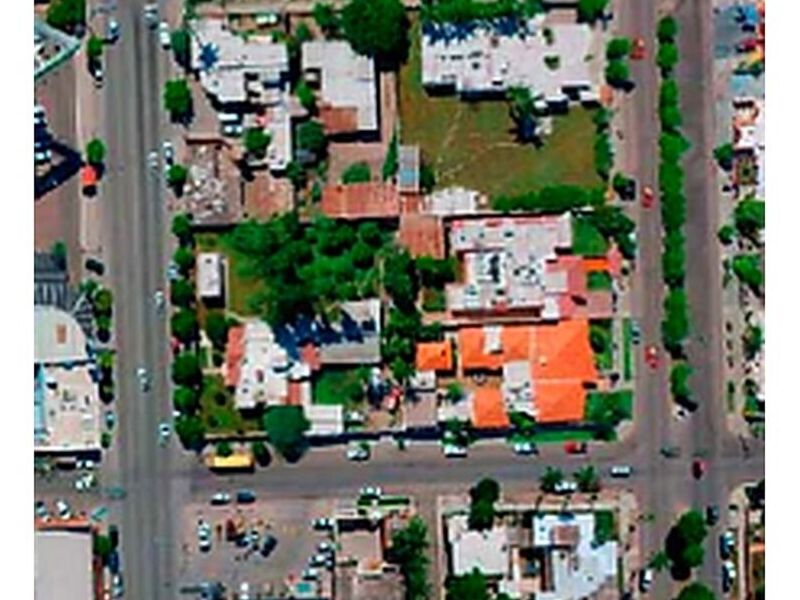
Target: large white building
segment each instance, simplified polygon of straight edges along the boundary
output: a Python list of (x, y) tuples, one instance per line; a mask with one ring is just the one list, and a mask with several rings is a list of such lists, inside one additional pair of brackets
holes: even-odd
[(92, 533), (89, 526), (58, 529), (39, 529), (34, 534), (34, 600), (89, 600), (95, 598), (92, 546)]

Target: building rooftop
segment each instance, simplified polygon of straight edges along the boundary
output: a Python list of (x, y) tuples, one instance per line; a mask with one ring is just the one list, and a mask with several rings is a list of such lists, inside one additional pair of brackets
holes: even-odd
[(419, 146), (416, 145), (412, 146), (404, 145), (398, 147), (398, 170), (397, 175), (398, 187), (401, 193), (415, 193), (419, 192), (420, 184), (420, 153)]
[(198, 293), (201, 298), (212, 299), (221, 298), (223, 295), (223, 265), (221, 253), (207, 252), (197, 254), (197, 285)]
[(481, 196), (479, 192), (461, 187), (454, 186), (434, 191), (426, 197), (426, 212), (441, 216), (454, 216), (475, 214), (481, 201)]
[(450, 371), (453, 367), (453, 354), (452, 343), (449, 339), (439, 342), (422, 342), (417, 344), (416, 351), (416, 367), (417, 371)]
[[(375, 131), (379, 128), (378, 115), (378, 95), (377, 74), (373, 59), (359, 55), (353, 51), (348, 42), (339, 40), (314, 40), (302, 44), (302, 67), (306, 81), (311, 84), (318, 83), (320, 94), (320, 110), (327, 132), (331, 134), (353, 131)], [(336, 114), (343, 114), (353, 115), (343, 118), (339, 116), (326, 121), (325, 113), (331, 109)]]
[(95, 597), (94, 593), (92, 555), (92, 533), (87, 527), (80, 530), (59, 530), (45, 529), (34, 531), (34, 565), (35, 573), (34, 592), (35, 600), (88, 600)]
[(335, 323), (319, 324), (317, 331), (317, 341), (320, 364), (325, 365), (375, 364), (380, 363), (381, 301), (377, 298), (363, 300), (343, 302), (340, 307), (340, 318)]
[[(576, 98), (597, 100), (602, 76), (601, 61), (603, 57), (602, 44), (588, 24), (551, 22), (542, 14), (525, 23), (510, 25), (508, 20), (484, 24), (478, 23), (427, 25), (422, 32), (422, 81), (425, 86), (449, 88), (460, 94), (480, 94), (501, 92), (513, 86), (526, 87), (536, 94), (542, 94), (547, 102), (565, 102), (570, 94)], [(544, 30), (552, 32), (551, 40), (547, 39)]]
[(468, 519), (466, 515), (452, 515), (447, 522), (447, 540), (451, 549), (451, 573), (456, 576), (468, 574), (476, 568), (488, 577), (505, 576), (509, 570), (508, 552), (509, 548), (508, 532), (505, 527), (496, 526), (486, 531), (478, 531), (470, 530), (468, 526)]
[(69, 313), (55, 306), (34, 305), (34, 331), (35, 335), (34, 354), (34, 363), (57, 364), (81, 362), (88, 360), (88, 347), (86, 335), (74, 317)]
[(365, 182), (350, 184), (329, 184), (324, 187), (320, 204), (320, 208), (324, 214), (333, 218), (352, 219), (383, 218), (398, 218), (400, 211), (399, 194), (396, 187), (392, 184), (379, 182)]
[(496, 388), (488, 387), (480, 387), (474, 391), (472, 399), (472, 416), (471, 421), (474, 426), (479, 429), (491, 429), (504, 428), (509, 426), (509, 419), (501, 390)]
[(437, 258), (444, 258), (444, 231), (442, 220), (437, 216), (428, 214), (412, 213), (403, 213), (400, 217), (398, 236), (399, 243), (409, 251), (412, 256), (417, 257), (425, 255)]

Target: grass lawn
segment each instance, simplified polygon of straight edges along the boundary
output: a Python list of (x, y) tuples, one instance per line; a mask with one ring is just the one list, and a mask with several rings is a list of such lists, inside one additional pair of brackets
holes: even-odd
[(248, 298), (260, 290), (261, 286), (257, 280), (245, 277), (242, 273), (242, 258), (227, 242), (225, 234), (207, 232), (196, 234), (195, 238), (198, 251), (214, 251), (223, 253), (227, 260), (227, 309), (241, 316), (247, 316), (258, 315), (248, 305)]
[(228, 433), (242, 431), (252, 431), (260, 429), (260, 424), (257, 419), (247, 419), (234, 407), (232, 393), (226, 389), (220, 376), (205, 376), (201, 398), (201, 404), (200, 415), (209, 433)]
[(623, 373), (624, 381), (631, 381), (633, 374), (633, 359), (632, 336), (632, 324), (630, 318), (625, 318), (623, 322)]
[(507, 103), (502, 101), (463, 102), (455, 96), (429, 97), (422, 87), (419, 24), (415, 19), (410, 35), (412, 40), (409, 59), (400, 71), (400, 111), (402, 142), (406, 144), (419, 144), (426, 159), (434, 169), (439, 188), (456, 184), (484, 192), (491, 196), (520, 194), (556, 183), (592, 186), (602, 183), (595, 173), (593, 147), (595, 131), (591, 111), (573, 106), (568, 114), (555, 118), (552, 132), (539, 150), (530, 144), (522, 145), (515, 141)]
[(572, 253), (581, 256), (605, 256), (608, 250), (609, 246), (608, 242), (595, 226), (584, 216), (576, 216), (572, 221), (572, 232), (573, 236)]
[(611, 320), (598, 320), (590, 322), (590, 331), (592, 335), (592, 339), (602, 340), (602, 346), (596, 346), (592, 344), (595, 355), (595, 360), (597, 368), (601, 371), (605, 372), (610, 371), (613, 367), (613, 325)]
[(587, 274), (587, 288), (591, 291), (606, 291), (612, 289), (612, 277), (608, 271), (592, 271)]
[(617, 526), (614, 513), (608, 510), (599, 510), (595, 512), (595, 540), (598, 544), (602, 544), (608, 541), (615, 540), (618, 538)]
[(633, 411), (633, 390), (620, 390), (613, 392), (588, 392), (587, 397), (585, 411), (585, 417), (587, 421), (598, 421), (600, 416), (603, 414), (608, 406), (614, 406), (625, 419), (632, 419)]
[(532, 441), (539, 443), (577, 441), (590, 441), (594, 439), (593, 431), (573, 429), (575, 430), (568, 430), (540, 431), (533, 434)]
[(327, 405), (343, 405), (347, 411), (360, 407), (365, 397), (365, 389), (364, 384), (368, 376), (368, 371), (364, 368), (360, 369), (325, 370), (314, 380), (312, 395), (314, 404)]

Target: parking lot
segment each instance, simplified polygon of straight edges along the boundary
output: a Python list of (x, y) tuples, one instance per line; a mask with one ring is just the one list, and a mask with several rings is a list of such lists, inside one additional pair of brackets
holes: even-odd
[[(315, 500), (299, 499), (281, 500), (266, 500), (259, 498), (253, 504), (238, 504), (234, 497), (230, 503), (216, 507), (210, 501), (188, 504), (182, 512), (180, 529), (181, 555), (177, 563), (181, 586), (191, 586), (207, 581), (220, 581), (230, 591), (237, 591), (243, 582), (249, 583), (251, 593), (280, 593), (288, 579), (300, 577), (320, 542), (331, 539), (323, 532), (312, 531), (311, 520), (329, 516), (335, 507), (335, 499)], [(206, 524), (210, 528), (211, 548), (205, 552), (200, 549), (200, 529)], [(267, 533), (275, 538), (277, 545), (265, 558), (260, 551)], [(236, 526), (243, 535), (238, 542), (226, 539), (233, 531), (232, 526)]]

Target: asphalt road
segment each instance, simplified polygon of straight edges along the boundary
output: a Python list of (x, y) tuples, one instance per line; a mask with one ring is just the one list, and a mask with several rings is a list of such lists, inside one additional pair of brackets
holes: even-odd
[[(106, 51), (105, 128), (109, 151), (108, 172), (103, 201), (111, 205), (105, 226), (109, 236), (111, 274), (115, 299), (115, 339), (117, 351), (116, 378), (118, 422), (116, 468), (112, 465), (107, 477), (109, 484), (122, 486), (128, 495), (111, 516), (122, 524), (122, 561), (127, 597), (155, 599), (174, 598), (174, 538), (172, 520), (172, 449), (158, 446), (158, 423), (170, 420), (171, 409), (168, 376), (168, 342), (165, 317), (157, 313), (153, 300), (154, 291), (165, 288), (166, 211), (164, 205), (163, 173), (152, 171), (147, 164), (147, 154), (161, 144), (160, 64), (163, 60), (155, 32), (146, 27), (142, 14), (143, 0), (118, 3), (115, 15), (121, 27), (121, 38)], [(151, 391), (144, 393), (140, 387), (135, 373), (140, 366), (146, 368), (152, 380)]]

